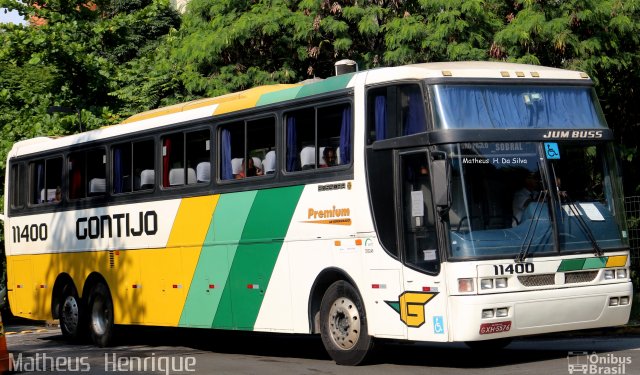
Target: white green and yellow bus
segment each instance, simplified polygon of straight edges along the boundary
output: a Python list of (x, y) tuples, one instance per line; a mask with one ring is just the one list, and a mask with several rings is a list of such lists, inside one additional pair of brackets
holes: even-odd
[(109, 345), (116, 325), (187, 327), (320, 335), (329, 354), (338, 364), (361, 364), (377, 339), (467, 343), (471, 346), (498, 347), (518, 336), (621, 325), (629, 320), (632, 296), (628, 239), (612, 133), (603, 117), (591, 80), (585, 73), (537, 66), (486, 62), (429, 63), (349, 72), (326, 79), (290, 85), (271, 85), (137, 114), (118, 125), (58, 138), (43, 137), (17, 142), (9, 153), (5, 185), (5, 232), (9, 298), (12, 314), (36, 320), (59, 319), (62, 333), (72, 339), (88, 333), (98, 346)]

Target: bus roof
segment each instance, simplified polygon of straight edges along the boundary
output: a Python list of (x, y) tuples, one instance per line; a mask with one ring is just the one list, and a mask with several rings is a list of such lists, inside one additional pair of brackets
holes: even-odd
[(58, 138), (40, 137), (15, 143), (8, 157), (14, 157), (50, 149), (68, 147), (73, 145), (159, 127), (223, 114), (241, 110), (353, 87), (357, 78), (366, 76), (366, 85), (408, 79), (449, 78), (472, 78), (519, 79), (585, 80), (590, 77), (582, 72), (533, 65), (499, 62), (468, 61), (470, 62), (436, 62), (381, 68), (336, 76), (320, 80), (316, 79), (294, 84), (278, 84), (261, 86), (242, 91), (211, 98), (206, 98), (147, 111), (131, 116), (119, 124), (105, 127), (100, 129)]

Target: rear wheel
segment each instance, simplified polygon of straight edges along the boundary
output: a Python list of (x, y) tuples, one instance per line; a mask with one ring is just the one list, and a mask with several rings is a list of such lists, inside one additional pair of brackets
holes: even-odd
[(64, 337), (70, 340), (76, 340), (82, 337), (85, 331), (84, 322), (84, 308), (75, 288), (71, 285), (68, 285), (63, 288), (58, 314), (61, 331)]
[(345, 281), (337, 281), (328, 288), (322, 300), (320, 310), (320, 326), (322, 340), (326, 350), (335, 362), (340, 365), (357, 365), (363, 362), (373, 347), (373, 339), (368, 335), (367, 321), (363, 303), (361, 298), (355, 288), (349, 283)]
[(94, 286), (89, 295), (89, 325), (91, 337), (94, 344), (100, 347), (104, 347), (109, 345), (113, 337), (114, 329), (113, 308), (113, 304), (108, 287), (104, 283), (100, 282)]

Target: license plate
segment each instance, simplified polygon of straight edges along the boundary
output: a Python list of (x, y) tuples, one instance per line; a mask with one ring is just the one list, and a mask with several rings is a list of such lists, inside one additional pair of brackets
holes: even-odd
[(479, 333), (482, 334), (490, 334), (506, 332), (510, 330), (512, 322), (510, 321), (503, 321), (505, 322), (501, 322), (489, 323), (481, 324)]

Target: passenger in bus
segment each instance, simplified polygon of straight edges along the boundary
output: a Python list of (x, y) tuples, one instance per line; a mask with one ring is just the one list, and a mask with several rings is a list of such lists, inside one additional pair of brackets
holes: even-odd
[(325, 147), (323, 151), (323, 157), (325, 164), (320, 164), (320, 168), (332, 167), (337, 165), (337, 159), (336, 150), (332, 147)]
[(261, 169), (256, 166), (255, 166), (253, 158), (249, 158), (248, 161), (249, 160), (247, 168), (245, 170), (245, 163), (244, 158), (241, 167), (241, 169), (238, 174), (234, 175), (236, 179), (242, 179), (246, 177), (260, 176), (264, 174), (263, 173)]
[(529, 203), (533, 201), (537, 198), (539, 185), (537, 175), (536, 173), (532, 172), (525, 176), (522, 188), (514, 193), (512, 204), (512, 211), (513, 215), (512, 226), (517, 226), (520, 222), (524, 211)]
[(62, 199), (62, 191), (60, 186), (58, 186), (55, 191), (55, 195), (54, 202), (60, 202)]

